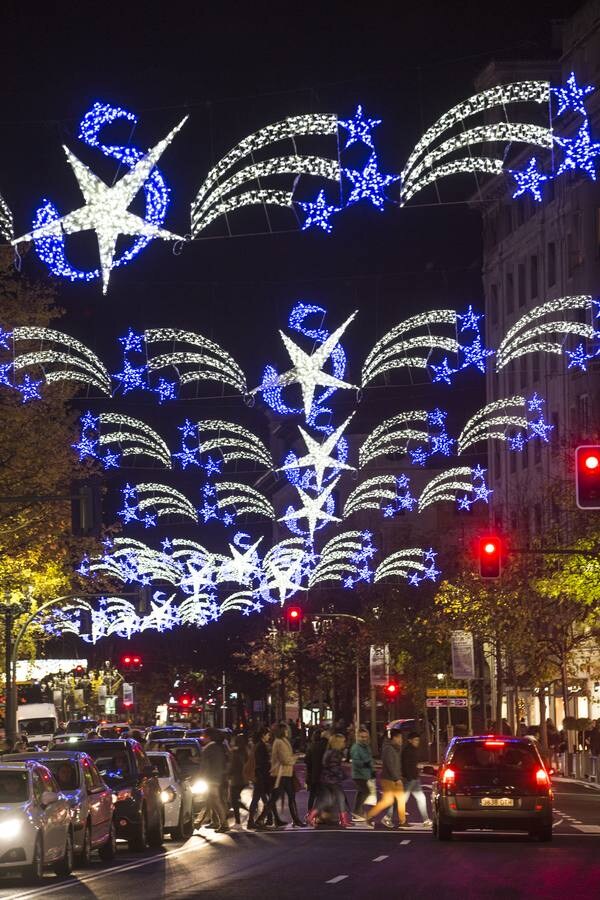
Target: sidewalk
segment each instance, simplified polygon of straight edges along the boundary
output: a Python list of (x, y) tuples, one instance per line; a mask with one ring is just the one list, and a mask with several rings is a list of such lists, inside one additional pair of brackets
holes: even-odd
[(600, 792), (600, 785), (584, 779), (579, 779), (565, 776), (553, 775), (551, 777), (553, 782), (564, 784), (576, 784), (587, 788), (593, 791)]

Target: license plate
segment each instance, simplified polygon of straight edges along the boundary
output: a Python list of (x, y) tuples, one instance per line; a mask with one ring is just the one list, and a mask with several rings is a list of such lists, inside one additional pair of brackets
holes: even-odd
[(480, 800), (480, 805), (483, 807), (514, 807), (514, 800), (511, 798), (495, 798), (485, 797)]

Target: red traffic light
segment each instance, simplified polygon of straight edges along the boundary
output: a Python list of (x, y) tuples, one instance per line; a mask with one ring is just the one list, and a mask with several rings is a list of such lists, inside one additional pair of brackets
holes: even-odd
[(124, 656), (123, 659), (123, 663), (126, 665), (130, 665), (131, 663), (131, 657), (129, 656)]
[(385, 687), (385, 693), (389, 699), (393, 699), (397, 695), (399, 694), (399, 685), (394, 682), (389, 682)]
[(143, 665), (141, 656), (137, 655), (125, 654), (121, 659), (121, 667), (129, 672), (134, 671), (140, 671)]
[(286, 614), (288, 631), (297, 632), (301, 630), (302, 618), (302, 611), (300, 607), (294, 606), (288, 608)]
[(478, 548), (479, 574), (483, 578), (500, 578), (501, 568), (502, 544), (500, 538), (496, 535), (489, 535), (479, 539)]
[(584, 445), (576, 448), (576, 498), (577, 506), (582, 509), (600, 509), (600, 445)]

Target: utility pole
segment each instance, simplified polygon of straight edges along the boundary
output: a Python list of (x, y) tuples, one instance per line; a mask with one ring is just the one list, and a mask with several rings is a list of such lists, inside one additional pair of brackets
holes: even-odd
[(227, 721), (227, 716), (226, 693), (226, 674), (223, 670), (222, 677), (222, 727), (226, 729)]
[(13, 699), (12, 658), (12, 638), (13, 616), (8, 604), (6, 605), (4, 611), (5, 645), (5, 731), (7, 739), (12, 740), (15, 738), (15, 715)]

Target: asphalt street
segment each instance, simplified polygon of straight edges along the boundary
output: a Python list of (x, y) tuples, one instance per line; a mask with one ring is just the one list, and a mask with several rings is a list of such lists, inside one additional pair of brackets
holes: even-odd
[[(53, 897), (69, 900), (152, 900), (163, 897), (188, 898), (203, 896), (236, 900), (348, 898), (469, 898), (598, 898), (600, 894), (600, 792), (571, 782), (556, 782), (554, 841), (546, 845), (529, 841), (528, 836), (469, 832), (455, 837), (450, 843), (439, 843), (418, 823), (417, 809), (409, 803), (409, 820), (415, 823), (405, 830), (371, 829), (359, 822), (351, 830), (295, 828), (249, 833), (242, 827), (220, 836), (209, 829), (199, 829), (185, 844), (166, 840), (163, 851), (132, 854), (120, 843), (116, 861), (109, 867), (95, 860), (88, 869), (75, 871), (70, 879), (61, 882), (49, 873), (42, 887), (26, 888), (18, 878), (0, 878), (0, 899)], [(301, 813), (306, 803), (305, 791), (298, 796)]]

